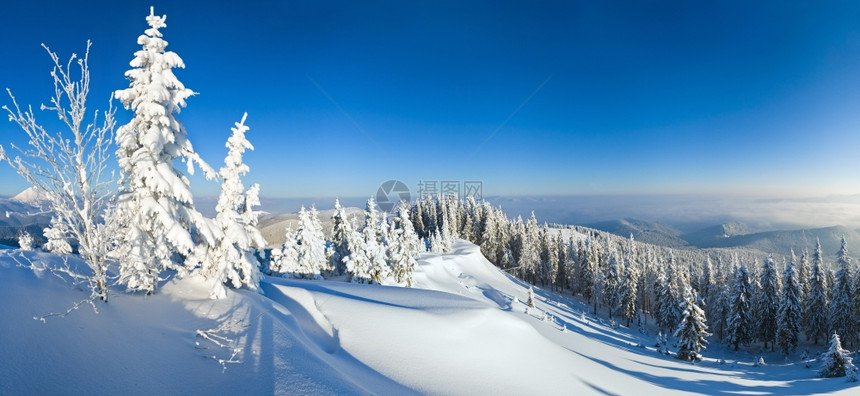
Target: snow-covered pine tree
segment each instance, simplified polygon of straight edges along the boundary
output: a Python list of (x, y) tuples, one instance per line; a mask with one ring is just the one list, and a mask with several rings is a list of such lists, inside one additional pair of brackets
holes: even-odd
[(686, 282), (685, 278), (679, 268), (675, 259), (674, 252), (670, 249), (667, 259), (665, 280), (660, 286), (661, 288), (659, 296), (660, 300), (659, 307), (661, 311), (660, 316), (662, 320), (662, 328), (668, 331), (677, 327), (681, 319), (680, 303), (683, 297), (683, 293), (684, 287), (689, 286)]
[(392, 272), (396, 282), (401, 284), (405, 283), (406, 287), (411, 287), (413, 280), (413, 273), (416, 263), (416, 259), (419, 253), (419, 241), (413, 230), (413, 226), (409, 217), (406, 203), (401, 203), (397, 211), (397, 214), (390, 226), (391, 230), (389, 233), (391, 239), (388, 248), (388, 254), (391, 262)]
[(343, 207), (339, 204), (339, 200), (336, 199), (334, 210), (332, 217), (332, 235), (327, 258), (328, 256), (335, 275), (346, 274), (346, 268), (343, 260), (349, 253), (349, 236), (352, 232), (352, 228), (350, 223), (346, 218), (346, 213)]
[(587, 303), (591, 304), (595, 297), (593, 293), (593, 288), (596, 281), (597, 272), (596, 274), (597, 266), (596, 259), (592, 253), (590, 246), (593, 242), (590, 238), (586, 238), (580, 247), (581, 254), (579, 254), (582, 258), (579, 262), (579, 268), (577, 280), (578, 288), (582, 297), (585, 298)]
[(530, 218), (526, 223), (522, 240), (522, 250), (520, 259), (519, 259), (521, 278), (535, 285), (537, 272), (540, 262), (540, 240), (538, 230), (537, 221), (533, 212)]
[(540, 265), (540, 278), (543, 286), (549, 286), (554, 289), (559, 261), (557, 245), (557, 240), (549, 230), (548, 226), (545, 223), (540, 234), (541, 258)]
[(639, 281), (639, 271), (636, 259), (633, 235), (631, 234), (629, 240), (629, 244), (625, 255), (623, 275), (621, 283), (619, 287), (619, 300), (621, 305), (620, 314), (626, 321), (626, 326), (630, 326), (631, 321), (636, 317), (637, 309), (637, 297)]
[(684, 297), (680, 303), (682, 318), (674, 334), (678, 341), (679, 349), (676, 356), (679, 359), (688, 361), (701, 359), (699, 352), (707, 344), (706, 337), (710, 336), (706, 322), (705, 313), (696, 303), (693, 291), (690, 287), (686, 287), (684, 293)]
[(842, 348), (840, 338), (838, 334), (834, 332), (830, 339), (830, 347), (823, 357), (821, 366), (819, 371), (819, 375), (826, 378), (835, 377), (849, 376), (849, 380), (856, 381), (856, 368), (853, 364), (849, 351)]
[(793, 248), (791, 251), (791, 257), (792, 263), (798, 263), (794, 266), (797, 273), (797, 283), (800, 291), (801, 313), (801, 332), (808, 326), (807, 307), (810, 290), (810, 280), (811, 270), (808, 251), (805, 248), (797, 262), (795, 259), (795, 254)]
[(259, 262), (255, 255), (255, 248), (264, 248), (266, 243), (257, 227), (259, 212), (252, 209), (259, 204), (259, 185), (255, 184), (246, 192), (241, 179), (250, 169), (243, 161), (243, 155), (246, 149), (254, 150), (252, 144), (246, 139), (245, 134), (249, 128), (245, 123), (247, 112), (232, 129), (232, 135), (227, 141), (228, 154), (225, 159), (225, 166), (221, 168), (219, 174), (222, 180), (222, 187), (216, 207), (215, 223), (221, 231), (213, 244), (200, 244), (195, 249), (195, 253), (186, 258), (186, 266), (193, 270), (196, 266), (198, 272), (210, 282), (210, 298), (224, 298), (226, 294), (225, 284), (236, 288), (245, 287), (251, 290), (257, 290), (260, 278)]
[(432, 233), (430, 237), (429, 242), (430, 252), (437, 254), (441, 254), (445, 253), (444, 242), (443, 238), (440, 234), (438, 229)]
[(777, 315), (779, 308), (779, 287), (777, 273), (772, 255), (765, 258), (760, 274), (760, 286), (756, 300), (756, 304), (754, 316), (755, 320), (758, 324), (758, 339), (764, 342), (765, 349), (770, 344), (772, 352), (774, 349), (774, 343), (776, 338), (777, 328)]
[(612, 319), (615, 312), (619, 307), (620, 303), (619, 296), (619, 286), (621, 274), (620, 273), (619, 264), (616, 252), (611, 242), (608, 247), (608, 255), (607, 268), (602, 279), (602, 299), (608, 310), (609, 318)]
[(841, 334), (843, 340), (847, 345), (852, 346), (856, 340), (857, 336), (857, 322), (854, 317), (853, 296), (854, 292), (851, 273), (850, 259), (847, 253), (846, 241), (844, 235), (841, 240), (841, 247), (837, 254), (836, 268), (839, 268), (835, 275), (835, 283), (832, 290), (833, 296), (829, 306), (829, 315), (830, 331)]
[(812, 258), (812, 263), (809, 281), (809, 291), (805, 307), (806, 326), (805, 328), (806, 338), (813, 341), (817, 345), (820, 340), (826, 340), (828, 329), (828, 308), (829, 304), (827, 279), (822, 266), (822, 257), (820, 241), (817, 241), (816, 245)]
[(797, 280), (798, 276), (794, 268), (794, 263), (790, 261), (785, 265), (783, 276), (783, 284), (778, 313), (777, 329), (777, 341), (781, 350), (786, 357), (796, 349), (798, 342), (798, 335), (800, 331), (802, 312), (800, 297), (801, 293), (801, 288)]
[(211, 245), (221, 238), (220, 231), (211, 219), (207, 219), (195, 209), (188, 178), (174, 166), (174, 161), (181, 158), (188, 165), (188, 172), (192, 174), (195, 162), (210, 180), (216, 176), (214, 170), (205, 163), (194, 150), (184, 128), (175, 116), (193, 93), (176, 78), (171, 69), (184, 66), (180, 57), (172, 51), (165, 51), (167, 44), (159, 30), (165, 27), (166, 16), (155, 16), (153, 9), (146, 19), (150, 27), (137, 40), (142, 47), (130, 64), (133, 68), (124, 73), (131, 82), (129, 88), (116, 91), (114, 96), (135, 114), (129, 123), (119, 128), (116, 135), (117, 155), (121, 177), (121, 185), (115, 213), (121, 226), (116, 255), (119, 262), (120, 281), (130, 289), (150, 293), (155, 290), (158, 274), (163, 268), (175, 268), (174, 254), (188, 255), (196, 245), (191, 230)]
[(73, 250), (67, 239), (69, 232), (67, 224), (59, 220), (58, 216), (51, 217), (50, 226), (43, 230), (43, 234), (47, 240), (44, 249), (49, 252), (61, 255), (71, 254)]
[(737, 351), (740, 344), (748, 345), (753, 339), (752, 297), (752, 286), (750, 280), (750, 276), (745, 265), (741, 264), (737, 269), (731, 293), (731, 300), (729, 306), (727, 333), (727, 340)]
[(521, 260), (525, 231), (525, 226), (521, 216), (517, 216), (516, 220), (510, 223), (510, 233), (509, 231), (510, 238), (508, 242), (508, 246), (510, 249), (513, 256), (513, 261), (517, 263), (518, 268), (515, 274), (521, 279), (525, 279), (522, 271)]
[(328, 263), (325, 253), (325, 239), (319, 224), (317, 210), (312, 206), (311, 210), (306, 210), (303, 205), (299, 212), (299, 222), (297, 231), (298, 251), (298, 271), (301, 277), (305, 279), (322, 279), (321, 270), (328, 268)]
[(371, 262), (367, 255), (364, 235), (362, 232), (354, 231), (348, 234), (348, 253), (343, 259), (346, 268), (346, 272), (349, 276), (349, 281), (353, 283), (358, 283), (367, 284), (371, 283), (371, 277), (370, 272), (371, 266)]
[(502, 244), (501, 235), (500, 231), (501, 227), (494, 212), (490, 211), (486, 216), (480, 248), (482, 253), (490, 262), (498, 265), (501, 258), (500, 254), (504, 253), (500, 247)]
[[(367, 203), (365, 213), (365, 224), (362, 232), (362, 236), (364, 240), (364, 255), (368, 259), (369, 265), (368, 270), (372, 283), (381, 284), (388, 276), (390, 271), (386, 259), (385, 245), (383, 244), (382, 233), (380, 229), (379, 219), (374, 200), (371, 196)], [(442, 227), (444, 232), (446, 227)]]
[(19, 249), (23, 251), (32, 251), (34, 248), (34, 239), (30, 233), (26, 231), (21, 231), (18, 235), (18, 241)]
[(299, 255), (296, 232), (288, 226), (285, 231), (285, 241), (281, 248), (272, 250), (272, 257), (268, 267), (268, 275), (290, 278), (301, 278), (301, 273), (298, 265)]
[(526, 303), (529, 308), (535, 308), (535, 296), (534, 291), (532, 286), (530, 286), (528, 292), (527, 302)]
[(712, 327), (716, 333), (720, 341), (724, 340), (725, 335), (728, 324), (729, 306), (731, 299), (731, 294), (728, 285), (723, 284), (720, 288), (715, 300), (713, 310), (716, 316), (712, 317), (711, 324), (712, 322)]
[(505, 269), (512, 268), (516, 266), (516, 262), (514, 260), (513, 255), (510, 248), (506, 248), (501, 260), (501, 268)]
[(424, 223), (423, 218), (423, 204), (421, 199), (416, 199), (415, 204), (410, 207), (410, 212), (411, 220), (415, 229), (416, 234), (421, 238), (427, 238), (427, 228)]

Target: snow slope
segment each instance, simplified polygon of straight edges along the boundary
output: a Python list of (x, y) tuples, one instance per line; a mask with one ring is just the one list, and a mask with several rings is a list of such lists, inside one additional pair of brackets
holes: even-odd
[[(208, 300), (208, 288), (197, 279), (168, 280), (156, 294), (148, 297), (114, 292), (108, 304), (97, 303), (98, 315), (87, 304), (63, 317), (32, 318), (66, 310), (87, 295), (50, 272), (18, 266), (30, 259), (37, 268), (60, 265), (58, 256), (14, 250), (0, 250), (0, 388), (0, 394), (116, 393), (133, 394), (468, 394), (777, 394), (852, 393), (860, 388), (841, 379), (821, 379), (800, 364), (770, 364), (760, 368), (734, 358), (722, 366), (712, 359), (693, 365), (661, 355), (648, 346), (654, 337), (625, 329), (608, 327), (586, 313), (589, 308), (559, 295), (537, 289), (537, 309), (524, 310), (528, 287), (489, 264), (475, 246), (459, 240), (449, 255), (423, 254), (416, 272), (416, 288), (265, 278), (262, 294), (232, 290), (224, 300)], [(722, 357), (743, 356), (717, 350)]]

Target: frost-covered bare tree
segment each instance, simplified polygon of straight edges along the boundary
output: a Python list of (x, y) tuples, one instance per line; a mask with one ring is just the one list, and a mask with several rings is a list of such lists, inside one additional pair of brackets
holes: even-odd
[[(18, 124), (28, 137), (28, 147), (10, 146), (20, 153), (13, 158), (9, 157), (0, 145), (0, 158), (6, 161), (45, 197), (54, 216), (53, 226), (47, 230), (53, 241), (68, 240), (77, 245), (80, 254), (92, 271), (89, 277), (94, 297), (107, 301), (106, 271), (110, 241), (113, 233), (102, 219), (113, 193), (114, 178), (107, 168), (111, 158), (110, 150), (115, 126), (114, 109), (110, 104), (105, 112), (94, 111), (90, 122), (86, 124), (90, 77), (88, 58), (91, 43), (88, 41), (85, 56), (80, 58), (73, 54), (65, 65), (61, 64), (58, 56), (43, 44), (54, 64), (52, 73), (54, 92), (49, 105), (42, 105), (39, 109), (56, 114), (67, 132), (51, 132), (37, 121), (32, 105), (23, 110), (7, 88), (13, 107), (3, 106), (9, 115), (9, 120)], [(75, 64), (80, 71), (80, 75), (76, 80), (71, 71)]]

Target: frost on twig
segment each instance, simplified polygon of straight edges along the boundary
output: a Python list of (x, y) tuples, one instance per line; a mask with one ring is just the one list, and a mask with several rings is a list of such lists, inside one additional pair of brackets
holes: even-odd
[[(65, 239), (77, 246), (82, 259), (88, 263), (97, 297), (107, 302), (106, 272), (110, 242), (115, 232), (111, 231), (112, 223), (101, 220), (111, 201), (114, 177), (108, 170), (111, 145), (115, 124), (115, 110), (109, 101), (107, 111), (92, 113), (92, 121), (86, 124), (87, 112), (86, 103), (89, 90), (90, 77), (88, 65), (89, 41), (84, 58), (79, 58), (73, 54), (64, 66), (58, 56), (43, 44), (54, 64), (52, 75), (54, 92), (49, 105), (42, 104), (39, 110), (54, 113), (66, 132), (52, 132), (37, 120), (32, 106), (21, 107), (10, 90), (6, 89), (13, 106), (1, 106), (8, 114), (8, 119), (18, 125), (28, 138), (28, 146), (9, 145), (19, 154), (11, 158), (0, 145), (0, 160), (6, 161), (17, 173), (34, 186), (46, 201), (54, 218), (52, 227), (49, 232), (55, 242)], [(72, 77), (73, 63), (79, 70), (79, 78)]]
[(82, 274), (78, 269), (73, 267), (69, 260), (71, 256), (60, 256), (62, 260), (61, 264), (52, 265), (52, 263), (41, 260), (35, 260), (27, 256), (33, 253), (25, 254), (22, 250), (16, 254), (6, 256), (16, 263), (17, 267), (29, 269), (40, 278), (46, 274), (49, 274), (83, 291), (90, 290), (89, 296), (72, 304), (72, 306), (63, 312), (53, 312), (43, 315), (34, 316), (33, 319), (45, 323), (48, 318), (57, 317), (65, 317), (72, 312), (84, 305), (90, 305), (95, 313), (99, 313), (98, 308), (95, 302), (99, 297), (94, 289), (95, 285), (92, 282), (90, 277)]
[(203, 357), (217, 361), (222, 366), (222, 370), (226, 370), (228, 364), (239, 364), (243, 362), (238, 356), (246, 349), (245, 337), (240, 336), (250, 325), (244, 320), (224, 320), (218, 327), (206, 330), (197, 330), (196, 333), (197, 340), (194, 345), (198, 350), (202, 351)]

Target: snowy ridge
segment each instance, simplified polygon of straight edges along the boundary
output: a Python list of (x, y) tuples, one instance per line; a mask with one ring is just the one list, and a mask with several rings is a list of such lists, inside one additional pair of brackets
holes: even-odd
[[(760, 394), (852, 393), (857, 386), (842, 379), (825, 380), (800, 364), (775, 363), (754, 368), (750, 358), (720, 349), (705, 352), (705, 361), (693, 365), (659, 354), (651, 346), (655, 337), (619, 327), (610, 327), (606, 320), (591, 317), (589, 306), (537, 288), (537, 307), (525, 312), (529, 286), (500, 271), (482, 257), (477, 246), (458, 240), (449, 254), (422, 254), (415, 271), (416, 288), (407, 288), (265, 277), (261, 284), (262, 294), (241, 290), (228, 290), (226, 299), (210, 300), (206, 283), (199, 278), (172, 279), (150, 297), (113, 292), (110, 304), (97, 303), (98, 315), (86, 304), (64, 317), (47, 317), (44, 322), (32, 318), (64, 311), (88, 295), (46, 271), (34, 271), (19, 265), (31, 260), (43, 269), (62, 265), (58, 256), (14, 250), (0, 250), (0, 349), (6, 357), (0, 361), (0, 394), (38, 393), (263, 394), (715, 394), (756, 392)], [(714, 357), (726, 357), (727, 364), (718, 364)]]
[(47, 200), (44, 193), (40, 192), (36, 187), (29, 187), (8, 200), (15, 202), (26, 204), (30, 204), (36, 206)]

